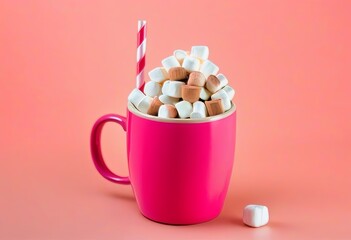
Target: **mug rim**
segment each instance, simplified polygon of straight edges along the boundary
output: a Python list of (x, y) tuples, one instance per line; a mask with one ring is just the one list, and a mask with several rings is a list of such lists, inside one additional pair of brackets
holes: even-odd
[(176, 123), (180, 123), (184, 124), (191, 123), (202, 123), (211, 122), (226, 118), (233, 114), (236, 110), (236, 106), (233, 102), (231, 105), (231, 108), (222, 114), (216, 115), (214, 116), (197, 119), (191, 119), (171, 118), (161, 118), (156, 116), (150, 115), (143, 113), (136, 109), (136, 108), (132, 103), (128, 102), (128, 108), (127, 106), (128, 111), (142, 118), (147, 119), (153, 121), (159, 122)]

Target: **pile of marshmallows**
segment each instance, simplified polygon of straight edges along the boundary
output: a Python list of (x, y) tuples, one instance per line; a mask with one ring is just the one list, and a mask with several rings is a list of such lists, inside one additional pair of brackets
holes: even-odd
[(134, 89), (127, 98), (140, 112), (164, 118), (178, 118), (187, 119), (185, 118), (198, 119), (221, 114), (230, 109), (232, 105), (231, 102), (235, 94), (234, 89), (229, 86), (227, 78), (222, 73), (218, 74), (219, 68), (208, 59), (209, 54), (209, 50), (207, 46), (193, 46), (190, 53), (183, 50), (175, 50), (173, 55), (162, 60), (163, 67), (158, 67), (150, 71), (148, 74), (151, 80), (144, 85), (144, 93), (138, 89)]

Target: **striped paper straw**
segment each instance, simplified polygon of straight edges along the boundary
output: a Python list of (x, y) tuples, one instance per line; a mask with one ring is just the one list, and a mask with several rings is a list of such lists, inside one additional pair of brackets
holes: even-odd
[(142, 89), (144, 84), (144, 74), (145, 62), (146, 42), (146, 21), (144, 20), (139, 20), (138, 23), (137, 45), (137, 68), (136, 83), (136, 87), (140, 89)]

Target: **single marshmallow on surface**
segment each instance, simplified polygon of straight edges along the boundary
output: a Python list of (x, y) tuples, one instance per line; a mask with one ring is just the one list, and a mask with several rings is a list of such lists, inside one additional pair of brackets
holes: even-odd
[(193, 86), (197, 86), (202, 87), (204, 86), (206, 81), (206, 77), (200, 72), (199, 71), (195, 71), (190, 73), (189, 78), (187, 84)]
[(243, 222), (247, 225), (253, 227), (260, 227), (267, 224), (269, 220), (269, 214), (268, 209), (266, 206), (258, 205), (248, 205), (244, 208), (243, 213)]
[(162, 60), (162, 64), (163, 66), (166, 70), (168, 72), (170, 68), (175, 67), (180, 67), (180, 63), (178, 61), (175, 56), (171, 55), (173, 56), (170, 56)]
[(228, 80), (227, 79), (223, 74), (220, 74), (216, 76), (212, 75), (210, 75), (207, 79), (206, 83), (206, 87), (211, 93), (215, 93), (216, 92), (228, 84)]
[(191, 51), (190, 56), (198, 58), (202, 60), (203, 61), (208, 59), (209, 53), (209, 48), (206, 46), (193, 46), (191, 49)]
[(193, 106), (190, 102), (186, 101), (182, 101), (180, 102), (175, 104), (175, 106), (177, 110), (178, 114), (180, 118), (186, 118), (190, 117), (190, 113), (191, 114), (193, 110)]
[(169, 104), (165, 104), (165, 105), (160, 106), (158, 113), (158, 117), (163, 118), (173, 118), (177, 117), (177, 111), (175, 107), (175, 106)]
[(183, 80), (188, 78), (188, 72), (182, 67), (172, 67), (171, 69), (170, 67), (168, 74), (169, 72), (169, 79), (172, 80)]
[(227, 94), (228, 95), (230, 100), (232, 100), (234, 98), (235, 94), (235, 90), (231, 87), (228, 85), (226, 85), (223, 89)]
[(200, 97), (201, 87), (195, 86), (183, 85), (181, 88), (181, 97), (182, 99), (191, 103), (193, 103), (199, 100)]
[(185, 57), (189, 55), (188, 54), (185, 50), (175, 50), (173, 53), (173, 54), (179, 62), (181, 64), (182, 64)]
[(173, 105), (178, 102), (179, 102), (179, 98), (175, 98), (165, 95), (161, 95), (160, 94), (159, 99), (163, 104), (169, 104)]
[(202, 87), (200, 93), (200, 99), (205, 100), (205, 101), (209, 99), (211, 97), (211, 93), (204, 87)]
[(206, 101), (205, 102), (206, 108), (209, 115), (209, 116), (213, 116), (218, 115), (224, 113), (224, 109), (223, 107), (222, 100), (220, 99), (214, 99), (216, 100)]
[(161, 87), (159, 83), (154, 81), (150, 81), (146, 83), (144, 87), (144, 92), (146, 96), (152, 97), (159, 96), (161, 93)]
[(153, 99), (151, 97), (147, 96), (145, 96), (138, 104), (136, 107), (139, 111), (143, 113), (147, 113), (148, 109), (149, 110), (151, 103)]
[(172, 81), (168, 80), (164, 82), (161, 89), (162, 94), (167, 95), (168, 91), (169, 83)]
[(207, 116), (207, 112), (206, 107), (204, 103), (200, 101), (196, 101), (198, 102), (193, 103), (193, 110), (191, 114), (190, 113), (190, 118), (192, 119), (205, 118)]
[(222, 101), (223, 107), (225, 111), (229, 110), (231, 107), (231, 101), (226, 91), (222, 89), (221, 89), (215, 93), (211, 96), (211, 99), (215, 100), (216, 99), (221, 99)]
[(169, 78), (167, 71), (162, 67), (157, 67), (152, 70), (148, 72), (148, 77), (149, 75), (150, 80), (160, 83), (161, 83), (167, 79)]
[(184, 59), (184, 60), (182, 64), (182, 67), (186, 69), (188, 72), (199, 71), (200, 67), (201, 63), (200, 65), (200, 60), (194, 57), (188, 56)]
[(218, 73), (219, 69), (219, 67), (209, 60), (206, 60), (201, 64), (200, 71), (201, 72), (206, 76), (204, 77), (208, 78), (208, 76), (212, 75), (216, 75)]
[(145, 96), (143, 92), (137, 88), (136, 88), (134, 89), (133, 89), (131, 93), (130, 93), (128, 97), (128, 101), (132, 103), (136, 108), (139, 103)]
[(184, 82), (176, 81), (170, 81), (167, 87), (166, 93), (163, 94), (176, 98), (181, 98), (182, 96), (182, 94), (181, 87), (186, 84)]
[(159, 109), (163, 104), (156, 95), (152, 100), (149, 108), (147, 111), (147, 114), (157, 116), (158, 114)]

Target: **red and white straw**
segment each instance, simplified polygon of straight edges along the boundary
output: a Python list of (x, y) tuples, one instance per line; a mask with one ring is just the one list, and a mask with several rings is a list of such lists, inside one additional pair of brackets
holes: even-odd
[(137, 45), (137, 68), (136, 83), (136, 87), (140, 89), (142, 89), (144, 84), (144, 74), (145, 62), (146, 42), (146, 21), (144, 20), (139, 20), (138, 23)]

